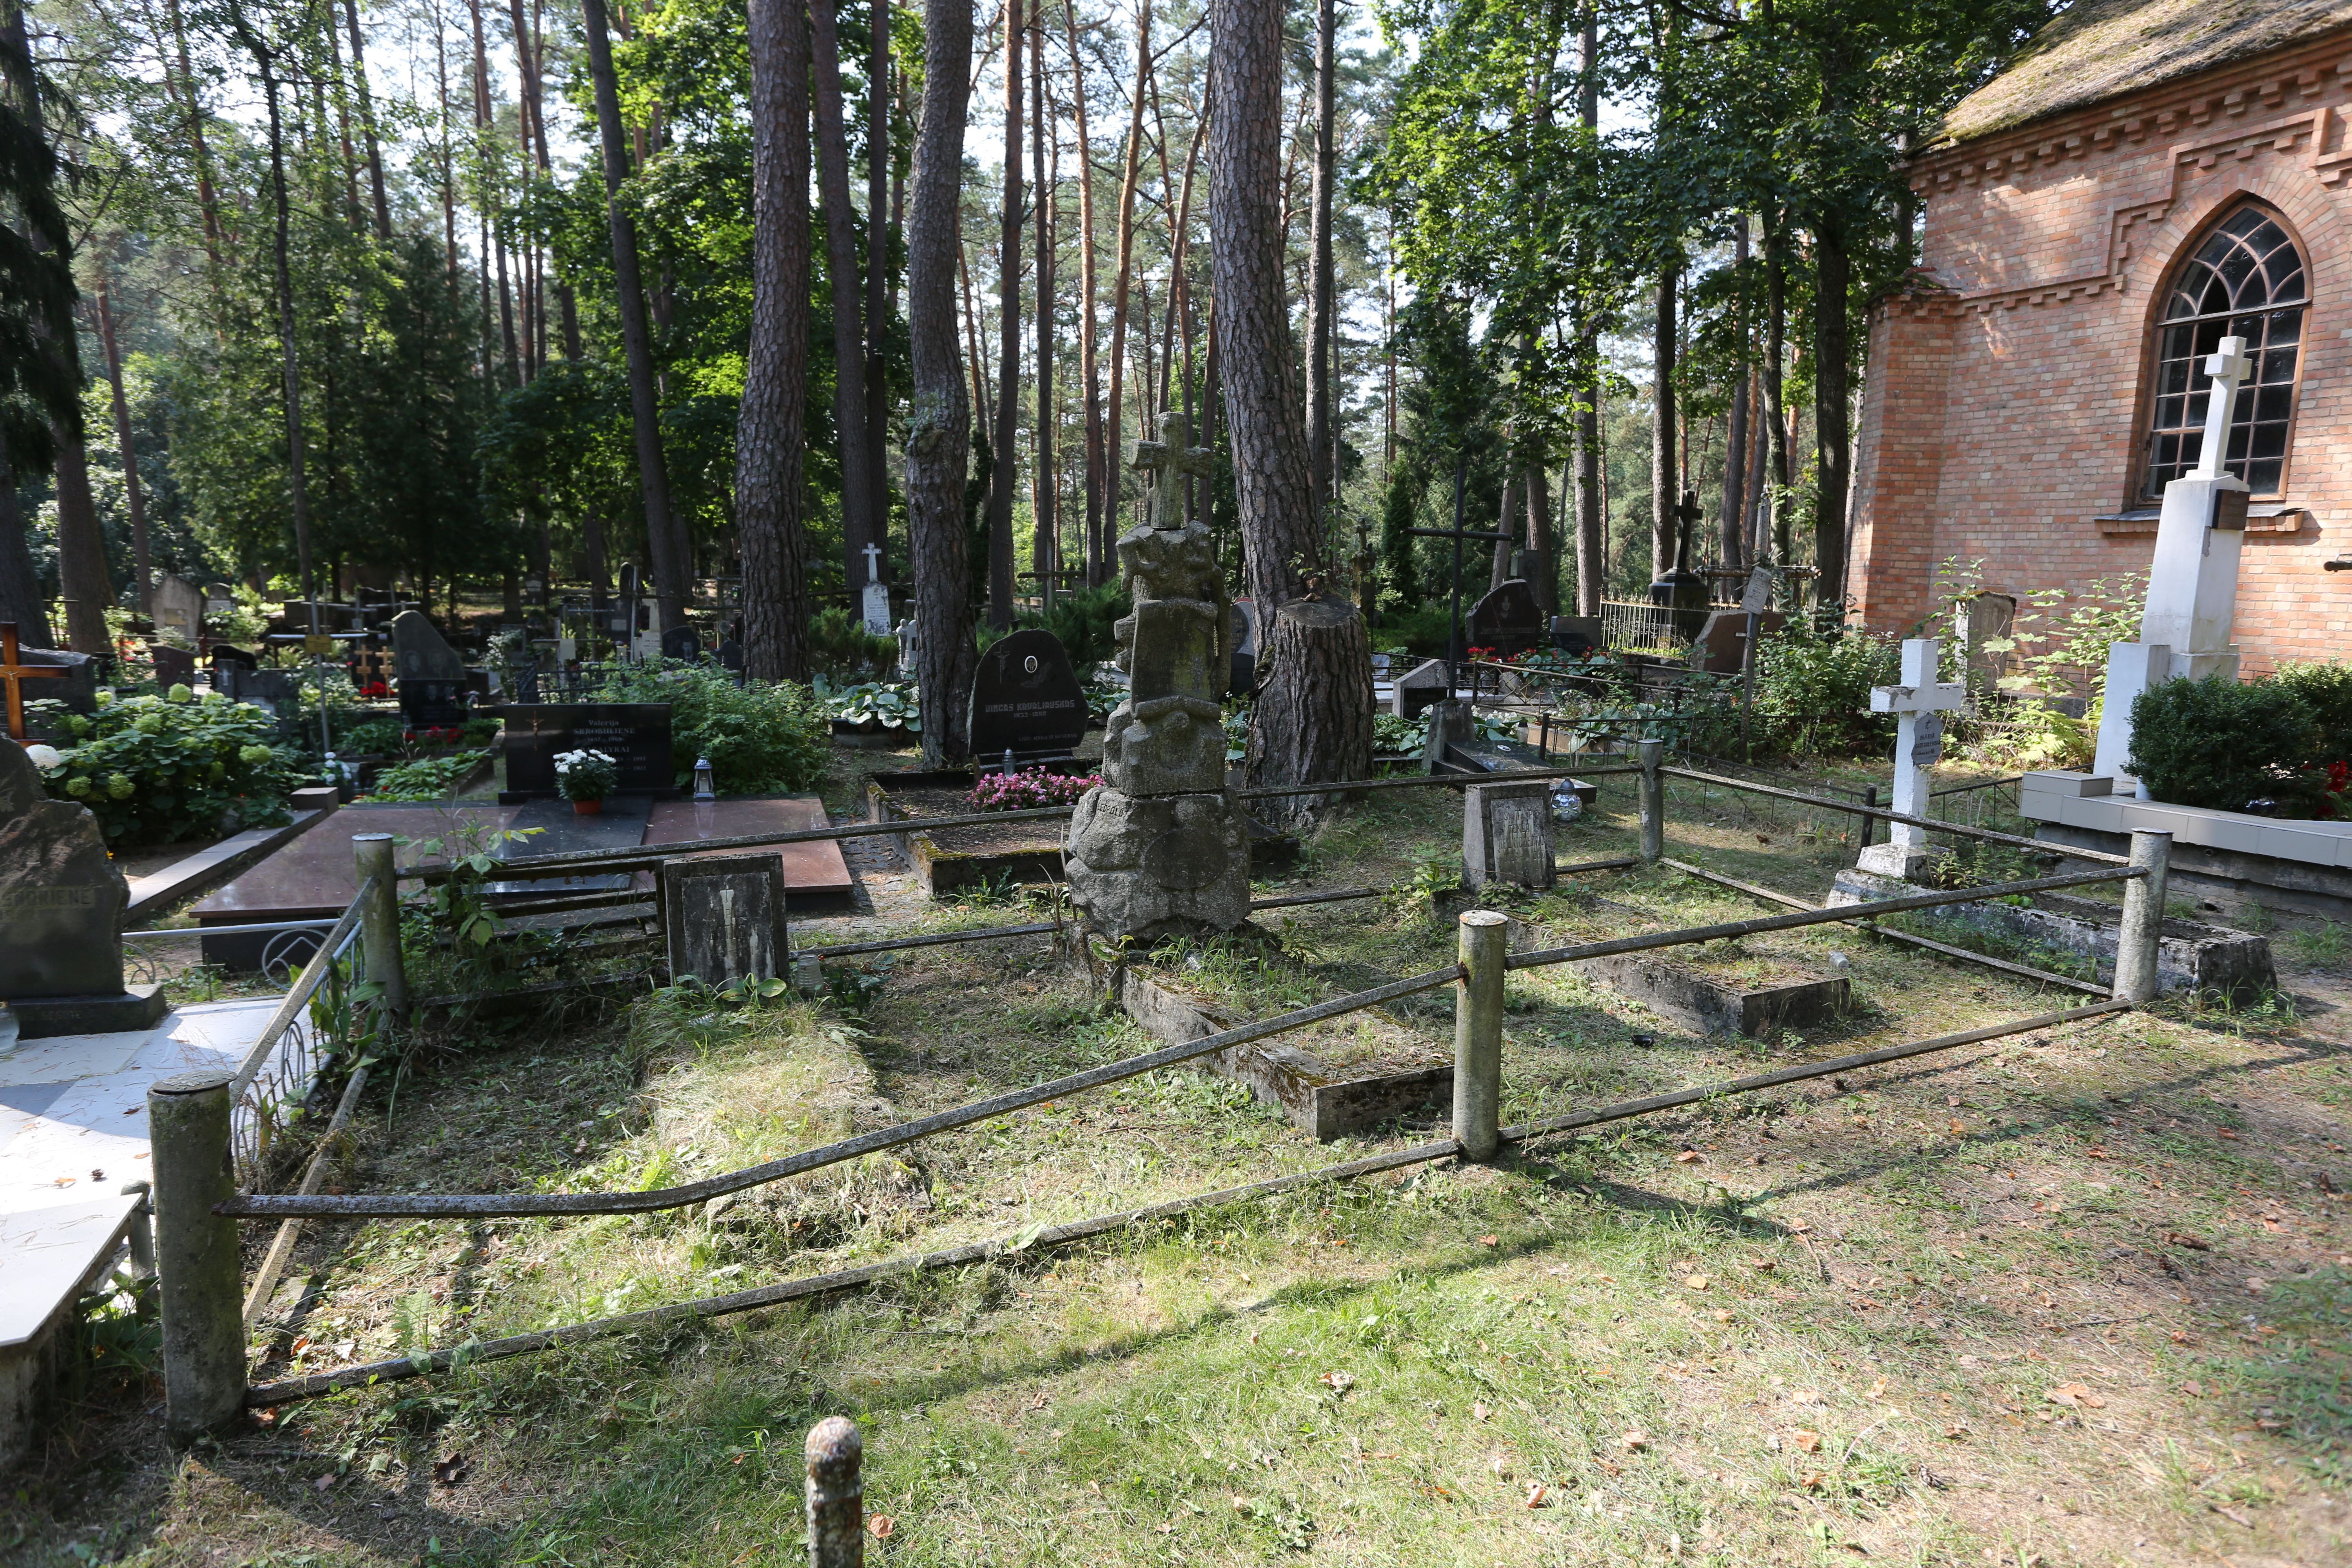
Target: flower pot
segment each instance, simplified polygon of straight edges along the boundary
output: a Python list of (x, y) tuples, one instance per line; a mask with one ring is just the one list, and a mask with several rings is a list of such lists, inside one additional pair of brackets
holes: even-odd
[(604, 801), (600, 798), (590, 800), (576, 800), (572, 803), (576, 816), (600, 816)]

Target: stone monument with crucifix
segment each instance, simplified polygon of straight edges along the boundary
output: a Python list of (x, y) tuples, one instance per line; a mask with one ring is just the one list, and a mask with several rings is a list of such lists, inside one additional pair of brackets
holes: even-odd
[(1178, 931), (1235, 929), (1248, 918), (1248, 817), (1225, 787), (1225, 748), (1222, 704), (1234, 658), (1232, 604), (1207, 527), (1187, 515), (1184, 479), (1209, 472), (1209, 452), (1192, 447), (1182, 415), (1161, 415), (1160, 442), (1138, 441), (1132, 466), (1148, 476), (1143, 521), (1122, 535), (1116, 545), (1134, 610), (1117, 624), (1118, 664), (1129, 677), (1129, 690), (1106, 722), (1104, 783), (1079, 802), (1066, 846), (1071, 895), (1096, 932), (1114, 942), (1130, 937), (1145, 941)]
[[(1944, 713), (1963, 708), (1967, 698), (1965, 685), (1937, 681), (1940, 639), (1906, 639), (1901, 649), (1901, 685), (1873, 689), (1871, 711), (1898, 714), (1892, 810), (1906, 816), (1926, 817), (1933, 769), (1941, 757)], [(1888, 842), (1866, 846), (1856, 861), (1859, 870), (1908, 879), (1923, 870), (1931, 855), (1924, 829), (1907, 823), (1890, 824)]]
[(865, 629), (875, 637), (890, 637), (893, 631), (887, 586), (879, 579), (879, 564), (883, 552), (877, 544), (869, 542), (861, 550), (867, 567), (868, 580), (862, 591), (862, 612)]
[(2236, 679), (2239, 655), (2231, 641), (2249, 492), (2247, 483), (2223, 470), (2237, 389), (2254, 369), (2242, 337), (2225, 337), (2201, 367), (2210, 381), (2197, 466), (2166, 485), (2138, 642), (2111, 644), (2092, 775), (2112, 781), (2117, 794), (2140, 787), (2126, 772), (2132, 747), (2131, 707), (2142, 690), (2173, 678)]

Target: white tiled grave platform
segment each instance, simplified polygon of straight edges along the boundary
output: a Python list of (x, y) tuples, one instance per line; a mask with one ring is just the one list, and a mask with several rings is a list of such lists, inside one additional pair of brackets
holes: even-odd
[(26, 1343), (50, 1322), (59, 1308), (118, 1247), (139, 1199), (120, 1190), (125, 1183), (149, 1178), (146, 1089), (161, 1079), (195, 1070), (236, 1070), (282, 998), (262, 997), (180, 1006), (150, 1030), (47, 1037), (24, 1041), (0, 1058), (0, 1349)]
[(2025, 773), (2020, 787), (2020, 814), (2028, 819), (2099, 832), (2125, 835), (2136, 830), (2171, 832), (2176, 844), (2273, 858), (2319, 868), (2352, 868), (2352, 821), (2284, 821), (2244, 814), (2146, 801), (2113, 793), (2114, 780), (2080, 773), (2051, 770)]

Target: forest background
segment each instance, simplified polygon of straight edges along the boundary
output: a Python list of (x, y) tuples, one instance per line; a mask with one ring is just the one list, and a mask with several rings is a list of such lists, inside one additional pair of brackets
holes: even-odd
[[(0, 380), (0, 612), (83, 645), (98, 602), (136, 605), (146, 569), (298, 590), (306, 550), (324, 592), (399, 573), (433, 610), (494, 583), (511, 611), (532, 583), (609, 583), (624, 559), (688, 580), (744, 570), (745, 432), (772, 425), (746, 390), (755, 294), (755, 96), (798, 132), (776, 165), (807, 190), (796, 570), (801, 615), (850, 601), (872, 540), (890, 582), (912, 582), (903, 462), (909, 414), (907, 200), (933, 16), (885, 4), (822, 5), (763, 79), (742, 0), (51, 0), (25, 14), (0, 14), (19, 145), (0, 196), (31, 246), (10, 252), (9, 331), (36, 347), (58, 304), (73, 323)], [(1451, 547), (1408, 531), (1466, 521), (1523, 540), (1539, 598), (1590, 614), (1675, 563), (1810, 565), (1822, 604), (1842, 596), (1845, 506), (1872, 300), (1913, 282), (1916, 216), (1901, 158), (2051, 15), (2047, 0), (1582, 4), (1568, 0), (1328, 1), (1290, 6), (1282, 28), (1280, 221), (1293, 353), (1329, 566), (1383, 621), (1375, 647), (1425, 639), (1450, 584)], [(1241, 545), (1213, 308), (1211, 16), (1198, 0), (1003, 1), (972, 18), (954, 325), (971, 406), (968, 571), (986, 624), (1007, 625), (1048, 563), (1065, 593), (1107, 582), (1139, 492), (1124, 456), (1162, 409), (1183, 409), (1214, 456), (1204, 503), (1240, 580)], [(1510, 565), (1500, 548), (1472, 562), (1473, 595)]]

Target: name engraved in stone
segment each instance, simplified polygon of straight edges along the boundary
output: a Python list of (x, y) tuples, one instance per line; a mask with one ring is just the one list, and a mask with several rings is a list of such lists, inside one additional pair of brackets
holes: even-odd
[(100, 889), (92, 885), (21, 888), (0, 891), (0, 910), (13, 912), (58, 909), (89, 909), (98, 907)]

